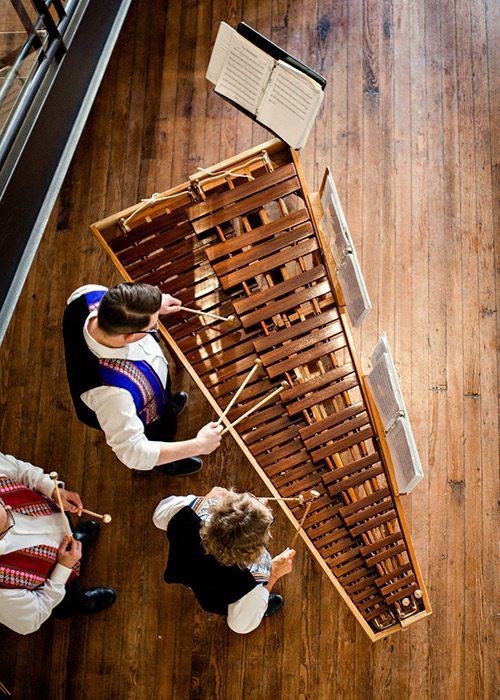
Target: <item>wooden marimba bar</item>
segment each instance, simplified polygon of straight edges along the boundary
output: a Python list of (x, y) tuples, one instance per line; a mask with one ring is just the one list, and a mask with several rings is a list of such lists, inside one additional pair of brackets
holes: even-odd
[(126, 279), (154, 284), (180, 298), (183, 304), (222, 316), (235, 315), (235, 325), (180, 312), (168, 318), (167, 342), (220, 416), (258, 357), (264, 368), (253, 376), (228, 414), (227, 423), (234, 421), (286, 380), (288, 385), (275, 400), (243, 419), (231, 433), (274, 495), (287, 498), (304, 494), (304, 503), (279, 503), (296, 528), (315, 489), (320, 494), (311, 505), (301, 536), (371, 639), (379, 639), (431, 613), (430, 606), (408, 532), (382, 428), (359, 366), (344, 308), (338, 304), (338, 285), (328, 244), (317, 225), (296, 154), (277, 139), (215, 166), (149, 201), (92, 225), (92, 229)]

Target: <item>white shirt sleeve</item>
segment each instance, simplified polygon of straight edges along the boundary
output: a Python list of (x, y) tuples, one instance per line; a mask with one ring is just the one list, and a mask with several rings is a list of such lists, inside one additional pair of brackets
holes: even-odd
[(153, 522), (157, 528), (166, 531), (169, 523), (175, 514), (180, 511), (183, 507), (188, 506), (197, 498), (193, 495), (189, 495), (184, 497), (176, 496), (170, 496), (162, 500), (158, 505), (153, 515)]
[(95, 412), (100, 425), (105, 435), (106, 441), (121, 462), (131, 469), (144, 470), (151, 470), (159, 460), (161, 442), (148, 440), (145, 434), (143, 424), (137, 415), (135, 405), (131, 394), (125, 389), (108, 386), (102, 386), (90, 390), (82, 394), (81, 399), (89, 408)]
[(33, 590), (21, 589), (0, 589), (0, 623), (20, 634), (25, 635), (36, 631), (50, 616), (54, 607), (62, 601), (65, 595), (65, 584), (71, 573), (70, 569), (58, 563), (54, 568), (49, 579), (41, 586)]
[(239, 600), (228, 606), (228, 610), (227, 623), (231, 630), (238, 633), (243, 634), (249, 633), (258, 627), (267, 609), (269, 598), (269, 591), (261, 584), (259, 584)]
[(5, 476), (21, 483), (29, 488), (37, 491), (46, 496), (50, 497), (54, 489), (54, 481), (40, 468), (11, 456), (0, 453), (0, 473)]

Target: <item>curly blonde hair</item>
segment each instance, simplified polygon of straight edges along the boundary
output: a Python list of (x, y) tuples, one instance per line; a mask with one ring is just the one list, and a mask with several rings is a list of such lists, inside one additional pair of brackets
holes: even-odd
[(249, 565), (257, 560), (270, 540), (269, 528), (274, 519), (271, 510), (249, 493), (237, 493), (230, 490), (209, 506), (209, 516), (200, 529), (201, 542), (206, 553), (213, 556), (221, 565), (228, 566), (236, 565), (241, 569), (245, 569)]

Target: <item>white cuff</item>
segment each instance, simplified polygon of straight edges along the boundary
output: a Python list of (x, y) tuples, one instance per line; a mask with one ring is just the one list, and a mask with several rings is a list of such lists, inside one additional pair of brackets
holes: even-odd
[(65, 584), (71, 575), (72, 569), (65, 566), (59, 563), (57, 563), (50, 575), (50, 579), (53, 583), (58, 584)]

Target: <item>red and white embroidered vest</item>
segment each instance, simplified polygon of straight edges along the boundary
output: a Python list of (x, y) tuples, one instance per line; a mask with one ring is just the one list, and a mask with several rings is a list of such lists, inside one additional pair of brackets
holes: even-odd
[[(41, 544), (31, 547), (0, 555), (0, 588), (22, 588), (33, 590), (44, 583), (57, 562), (58, 548), (47, 545)], [(0, 496), (7, 505), (11, 506), (12, 511), (33, 517), (41, 517), (54, 514), (60, 510), (51, 500), (18, 482), (4, 476), (0, 476)], [(79, 562), (75, 566), (69, 580), (78, 575), (79, 569)]]

